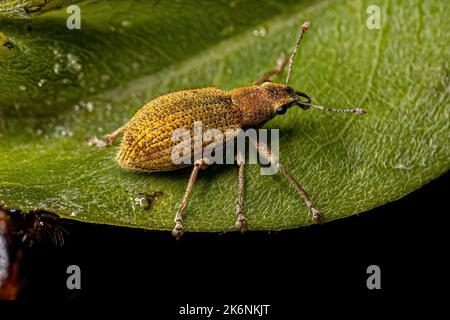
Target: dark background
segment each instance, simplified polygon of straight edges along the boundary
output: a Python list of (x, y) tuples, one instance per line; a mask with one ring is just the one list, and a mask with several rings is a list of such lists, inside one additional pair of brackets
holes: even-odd
[[(447, 201), (450, 175), (446, 174), (402, 199), (356, 216), (306, 228), (276, 232), (257, 232), (216, 234), (186, 233), (182, 241), (175, 241), (169, 232), (154, 232), (88, 224), (62, 223), (69, 235), (65, 237), (65, 245), (61, 248), (48, 244), (38, 244), (25, 250), (22, 272), (24, 279), (19, 299), (25, 302), (59, 302), (68, 301), (76, 303), (104, 301), (108, 303), (137, 302), (144, 303), (149, 316), (158, 313), (168, 318), (175, 316), (182, 305), (269, 304), (271, 318), (279, 318), (283, 314), (298, 314), (312, 302), (327, 305), (327, 301), (342, 299), (351, 305), (356, 297), (370, 303), (382, 299), (396, 299), (401, 295), (419, 296), (433, 292), (435, 288), (444, 287), (445, 271), (443, 261), (448, 252), (444, 247), (448, 240), (443, 219), (449, 213)], [(71, 291), (66, 288), (66, 267), (72, 263), (81, 267), (82, 289)], [(368, 290), (366, 286), (366, 268), (373, 263), (381, 267), (381, 290)]]

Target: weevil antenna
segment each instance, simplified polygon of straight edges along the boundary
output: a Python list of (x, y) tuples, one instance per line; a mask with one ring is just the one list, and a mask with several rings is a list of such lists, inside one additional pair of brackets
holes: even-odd
[(294, 49), (290, 58), (287, 76), (285, 81), (285, 85), (287, 86), (290, 78), (295, 57), (302, 39), (305, 33), (306, 33), (310, 26), (310, 22), (309, 21), (305, 21), (302, 26), (302, 29), (296, 43), (296, 45)]
[(357, 113), (355, 114), (362, 115), (366, 113), (366, 111), (365, 110), (360, 108), (350, 109), (334, 109), (328, 108), (324, 106), (320, 105), (315, 105), (308, 102), (299, 102), (299, 105), (304, 108), (306, 107), (307, 108), (311, 107), (314, 108), (324, 111), (333, 112), (352, 113)]

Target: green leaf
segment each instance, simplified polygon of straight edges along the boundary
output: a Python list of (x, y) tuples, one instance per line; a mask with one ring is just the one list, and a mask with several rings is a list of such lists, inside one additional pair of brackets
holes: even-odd
[[(142, 174), (122, 171), (114, 163), (116, 148), (96, 149), (87, 145), (87, 136), (107, 134), (125, 123), (139, 107), (158, 95), (182, 89), (215, 86), (227, 89), (247, 85), (271, 68), (282, 51), (291, 52), (303, 20), (311, 20), (313, 25), (302, 43), (290, 85), (309, 94), (315, 102), (329, 106), (362, 107), (368, 111), (364, 116), (295, 109), (269, 122), (265, 128), (280, 128), (280, 159), (303, 186), (327, 221), (355, 214), (400, 198), (447, 171), (450, 163), (449, 136), (449, 68), (450, 54), (448, 47), (450, 4), (446, 1), (322, 1), (285, 2), (237, 0), (202, 2), (192, 0), (168, 2), (142, 2), (127, 0), (113, 3), (100, 0), (78, 2), (81, 12), (81, 30), (66, 29), (66, 7), (60, 2), (43, 3), (46, 8), (27, 15), (20, 8), (25, 1), (0, 2), (0, 202), (9, 207), (23, 210), (44, 209), (67, 218), (91, 222), (152, 229), (170, 230), (190, 174), (190, 169), (163, 173)], [(299, 227), (311, 223), (310, 215), (301, 198), (282, 175), (262, 176), (257, 165), (247, 165), (244, 211), (251, 229), (278, 229)], [(188, 231), (234, 230), (238, 172), (235, 166), (214, 166), (200, 173), (186, 212), (185, 227)], [(382, 29), (369, 29), (366, 25), (368, 4), (378, 4), (381, 10)]]

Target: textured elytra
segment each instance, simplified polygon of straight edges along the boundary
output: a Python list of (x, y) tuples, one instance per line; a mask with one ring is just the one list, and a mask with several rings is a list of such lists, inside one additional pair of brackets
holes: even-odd
[[(225, 134), (227, 129), (236, 129), (241, 127), (241, 113), (238, 107), (232, 103), (231, 94), (216, 88), (205, 88), (201, 89), (185, 90), (167, 94), (154, 99), (140, 109), (131, 120), (127, 123), (120, 149), (117, 155), (118, 164), (121, 168), (140, 171), (161, 171), (177, 169), (187, 165), (174, 163), (171, 158), (172, 149), (179, 141), (171, 138), (176, 129), (184, 129), (189, 131), (192, 138), (194, 134), (194, 122), (201, 122), (202, 130), (217, 129)], [(203, 149), (210, 141), (204, 140), (201, 145)]]

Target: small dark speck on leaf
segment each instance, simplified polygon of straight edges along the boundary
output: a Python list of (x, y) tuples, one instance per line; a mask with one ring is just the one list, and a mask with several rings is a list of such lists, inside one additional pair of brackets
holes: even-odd
[(147, 193), (138, 193), (138, 196), (142, 197), (145, 199), (145, 203), (143, 207), (146, 210), (151, 210), (153, 205), (154, 201), (157, 201), (160, 197), (164, 196), (164, 193), (161, 191), (155, 191), (157, 192)]

